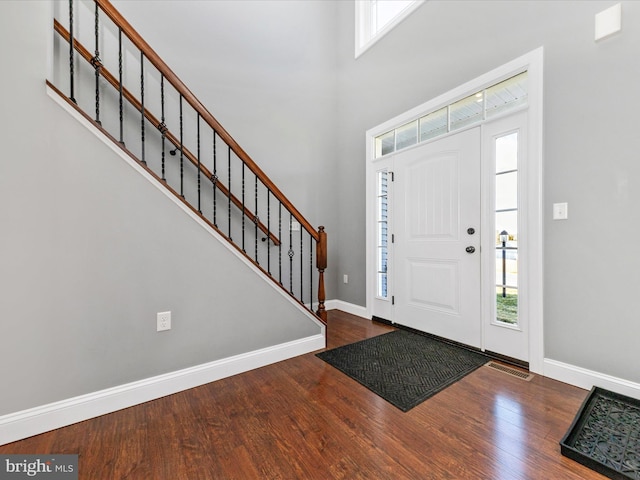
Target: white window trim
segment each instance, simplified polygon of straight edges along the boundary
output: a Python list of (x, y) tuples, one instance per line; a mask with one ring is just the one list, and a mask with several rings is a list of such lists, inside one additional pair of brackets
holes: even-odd
[(355, 58), (357, 58), (365, 52), (414, 11), (423, 4), (427, 0), (417, 0), (398, 15), (382, 29), (375, 34), (371, 33), (371, 4), (370, 0), (355, 0)]
[(370, 199), (373, 192), (372, 183), (372, 172), (393, 155), (375, 158), (375, 141), (376, 137), (440, 107), (525, 70), (529, 71), (528, 98), (528, 132), (527, 153), (529, 173), (527, 186), (528, 216), (527, 220), (530, 269), (528, 273), (529, 305), (529, 368), (532, 373), (544, 374), (543, 273), (543, 190), (542, 186), (543, 160), (543, 47), (540, 47), (450, 91), (379, 125), (366, 132), (366, 205), (367, 227), (366, 256), (366, 315), (370, 318), (373, 312), (372, 268), (373, 250)]

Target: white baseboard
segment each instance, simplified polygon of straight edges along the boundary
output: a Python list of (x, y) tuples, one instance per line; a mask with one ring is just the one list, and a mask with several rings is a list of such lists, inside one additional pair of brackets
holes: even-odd
[(367, 318), (367, 312), (366, 308), (358, 305), (353, 304), (339, 300), (329, 300), (325, 302), (325, 308), (328, 310), (337, 309), (360, 317)]
[(270, 364), (325, 348), (325, 335), (319, 334), (301, 339), (169, 373), (41, 406), (5, 415), (0, 416), (0, 445), (12, 442), (48, 431), (146, 402)]
[(588, 390), (596, 386), (630, 397), (640, 399), (640, 384), (598, 372), (586, 369), (550, 359), (544, 359), (544, 376)]

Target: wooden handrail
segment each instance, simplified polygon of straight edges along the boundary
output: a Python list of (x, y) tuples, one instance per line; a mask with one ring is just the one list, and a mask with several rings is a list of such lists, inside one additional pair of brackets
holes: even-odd
[[(183, 152), (184, 156), (197, 168), (199, 167), (201, 172), (210, 181), (213, 175), (204, 164), (198, 162), (197, 157), (184, 146), (180, 147), (180, 142), (178, 138), (168, 130), (165, 130), (165, 138), (175, 147)], [(217, 180), (216, 187), (222, 194), (230, 198), (231, 202), (247, 216), (252, 222), (256, 221), (257, 216), (243, 204), (241, 200), (231, 193), (223, 183)], [(102, 65), (99, 68), (100, 75), (117, 90), (120, 88), (119, 80)], [(122, 88), (123, 96), (137, 111), (142, 112), (142, 104), (124, 85)], [(90, 64), (94, 57), (77, 39), (74, 39), (74, 49)], [(279, 245), (280, 241), (276, 235), (272, 232), (258, 219), (258, 228), (269, 237), (269, 238), (275, 245)], [(70, 37), (69, 33), (64, 26), (54, 19), (54, 30), (69, 43)], [(144, 112), (145, 117), (156, 129), (160, 130), (161, 126), (161, 122), (145, 107)]]
[(191, 106), (201, 117), (261, 181), (315, 240), (319, 242), (319, 233), (294, 206), (271, 180), (258, 166), (204, 106), (179, 78), (108, 0), (94, 0), (105, 14), (120, 28), (122, 32), (144, 55), (147, 59), (164, 77)]

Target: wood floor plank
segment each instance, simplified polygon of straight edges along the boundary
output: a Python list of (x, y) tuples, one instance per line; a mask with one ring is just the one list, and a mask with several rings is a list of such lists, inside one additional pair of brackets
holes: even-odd
[[(404, 413), (311, 353), (7, 445), (0, 446), (0, 453), (79, 453), (79, 478), (88, 480), (137, 479), (169, 480), (334, 479), (400, 480), (445, 479), (529, 480), (538, 479), (597, 480), (602, 476), (562, 456), (558, 444), (588, 392), (538, 375), (529, 383), (484, 366), (406, 413)], [(395, 330), (390, 326), (376, 323), (338, 311), (329, 312), (327, 347), (333, 348)]]

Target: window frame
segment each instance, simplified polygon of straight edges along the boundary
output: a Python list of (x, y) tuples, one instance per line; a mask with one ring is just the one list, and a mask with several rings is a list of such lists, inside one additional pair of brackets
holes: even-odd
[(427, 0), (415, 0), (397, 15), (382, 28), (376, 32), (372, 32), (372, 0), (355, 0), (355, 58), (357, 58), (370, 48), (419, 7)]
[[(460, 131), (518, 111), (528, 106), (529, 97), (528, 84), (529, 79), (528, 68), (493, 84), (487, 85), (475, 92), (471, 93), (467, 92), (459, 98), (441, 105), (401, 125), (397, 125), (390, 130), (374, 138), (375, 145), (374, 154), (376, 158), (395, 153), (405, 148), (409, 148), (428, 142), (456, 131)], [(526, 84), (524, 96), (516, 97), (515, 101), (502, 104), (498, 113), (487, 103), (488, 92), (496, 87), (509, 88), (509, 82), (521, 76)], [(445, 125), (437, 129), (442, 131), (433, 135), (422, 135), (422, 121), (439, 112), (444, 112), (439, 115), (445, 118)], [(453, 109), (460, 108), (460, 104), (470, 103), (470, 107), (475, 107), (479, 101), (481, 113), (464, 118), (454, 119)], [(416, 141), (405, 145), (398, 145), (398, 133), (409, 128), (414, 124), (417, 131)]]

